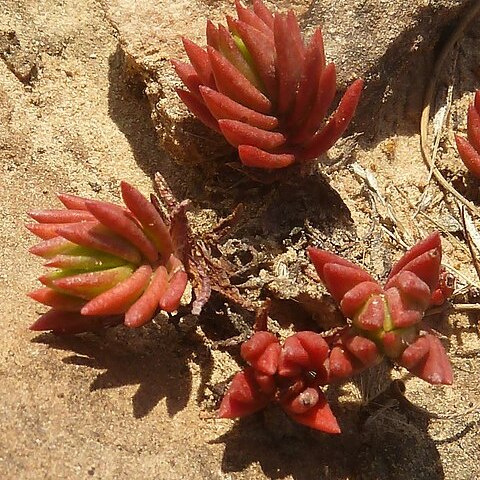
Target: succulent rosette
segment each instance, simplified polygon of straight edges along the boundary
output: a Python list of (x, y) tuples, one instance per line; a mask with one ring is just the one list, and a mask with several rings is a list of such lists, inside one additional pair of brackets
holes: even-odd
[(246, 416), (262, 409), (272, 402), (278, 403), (287, 414), (297, 422), (315, 429), (329, 433), (339, 433), (340, 429), (336, 419), (331, 410), (320, 387), (325, 384), (327, 373), (325, 363), (328, 357), (329, 347), (320, 334), (308, 331), (299, 332), (285, 339), (282, 345), (274, 334), (260, 330), (241, 346), (241, 356), (250, 365), (235, 375), (228, 390), (221, 403), (218, 415), (222, 418), (233, 418)]
[(351, 321), (351, 325), (329, 342), (332, 347), (330, 355), (330, 381), (339, 378), (346, 378), (360, 369), (375, 363), (384, 355), (394, 360), (417, 376), (432, 384), (451, 384), (453, 379), (451, 366), (443, 346), (437, 337), (422, 327), (422, 319), (426, 309), (433, 304), (438, 304), (442, 295), (440, 280), (442, 275), (441, 264), (441, 243), (439, 234), (435, 233), (413, 246), (393, 267), (386, 282), (383, 287), (366, 272), (358, 266), (332, 253), (314, 248), (309, 248), (308, 252), (320, 278), (332, 296), (338, 303), (343, 314)]
[(469, 106), (467, 117), (467, 139), (456, 134), (455, 138), (458, 151), (463, 162), (470, 172), (477, 177), (480, 178), (480, 91), (477, 91), (475, 95), (474, 103)]
[(47, 260), (45, 266), (53, 269), (38, 279), (45, 286), (30, 293), (31, 298), (52, 308), (31, 326), (31, 330), (50, 330), (56, 333), (76, 333), (95, 330), (122, 323), (130, 327), (138, 327), (150, 321), (159, 309), (170, 312), (177, 309), (188, 281), (187, 274), (180, 259), (169, 227), (157, 208), (135, 188), (125, 182), (121, 182), (121, 192), (126, 208), (107, 202), (87, 199), (67, 194), (57, 195), (65, 208), (59, 209), (31, 211), (28, 215), (37, 222), (27, 225), (28, 229), (43, 240), (31, 248), (30, 252)]
[(332, 147), (348, 126), (355, 112), (363, 86), (363, 80), (357, 80), (347, 89), (336, 110), (327, 121), (325, 119), (336, 94), (336, 71), (334, 63), (326, 64), (322, 34), (319, 27), (305, 45), (294, 12), (272, 14), (259, 0), (254, 0), (252, 9), (246, 8), (236, 1), (237, 19), (227, 16), (227, 27), (208, 22), (206, 32), (208, 46), (204, 49), (184, 37), (183, 44), (191, 64), (174, 60), (173, 64), (186, 89), (177, 89), (178, 94), (191, 112), (210, 128), (222, 134), (230, 144), (237, 148), (241, 162), (247, 166), (268, 169), (276, 169), (318, 157)]

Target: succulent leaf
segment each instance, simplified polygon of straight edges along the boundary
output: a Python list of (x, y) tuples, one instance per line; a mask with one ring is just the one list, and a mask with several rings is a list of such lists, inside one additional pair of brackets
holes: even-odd
[(480, 90), (475, 93), (474, 103), (469, 106), (467, 117), (467, 139), (455, 134), (455, 139), (458, 151), (463, 162), (469, 171), (478, 178), (480, 178)]
[(338, 434), (342, 432), (336, 418), (333, 413), (322, 392), (318, 393), (319, 398), (316, 404), (311, 408), (305, 412), (300, 414), (294, 413), (287, 410), (287, 413), (297, 422), (317, 430), (332, 434)]

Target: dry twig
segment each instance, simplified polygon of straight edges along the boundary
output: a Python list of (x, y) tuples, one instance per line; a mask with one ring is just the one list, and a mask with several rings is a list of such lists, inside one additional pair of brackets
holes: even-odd
[(422, 114), (420, 124), (420, 144), (423, 158), (429, 169), (442, 188), (451, 194), (473, 214), (480, 216), (480, 211), (476, 206), (457, 191), (445, 178), (434, 164), (430, 150), (428, 146), (428, 128), (431, 106), (434, 96), (438, 78), (441, 71), (448, 56), (455, 45), (462, 37), (466, 29), (480, 12), (480, 2), (474, 2), (451, 35), (445, 44), (435, 64), (433, 72), (430, 81), (427, 86)]

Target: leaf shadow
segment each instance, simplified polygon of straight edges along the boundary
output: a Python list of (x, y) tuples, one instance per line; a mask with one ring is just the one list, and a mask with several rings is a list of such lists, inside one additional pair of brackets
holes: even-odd
[(273, 480), (282, 479), (289, 475), (296, 480), (303, 480), (328, 478), (343, 479), (348, 478), (348, 471), (345, 467), (342, 449), (338, 437), (328, 437), (328, 435), (314, 432), (305, 427), (294, 425), (277, 425), (290, 421), (279, 411), (273, 407), (264, 413), (241, 419), (234, 425), (230, 431), (216, 439), (213, 443), (221, 443), (225, 445), (222, 461), (222, 471), (226, 473), (239, 472), (244, 470), (252, 464), (258, 464), (266, 477)]
[[(213, 441), (226, 445), (222, 461), (222, 470), (226, 473), (239, 472), (254, 464), (259, 464), (266, 477), (275, 480), (290, 476), (296, 480), (322, 479), (329, 480), (408, 480), (412, 479), (439, 480), (445, 478), (437, 445), (428, 432), (430, 417), (416, 410), (408, 408), (394, 396), (388, 367), (383, 366), (355, 377), (352, 382), (357, 385), (361, 397), (358, 402), (338, 400), (346, 393), (344, 385), (330, 385), (327, 394), (332, 409), (340, 420), (342, 433), (338, 435), (328, 435), (294, 423), (275, 405), (253, 416), (242, 419), (235, 423), (231, 430)], [(369, 399), (368, 388), (378, 388), (378, 384), (386, 386), (384, 391)]]
[(49, 333), (44, 333), (34, 338), (31, 342), (44, 344), (53, 349), (68, 352), (62, 360), (64, 364), (82, 366), (99, 372), (90, 385), (90, 391), (121, 388), (130, 385), (139, 385), (132, 399), (132, 410), (134, 418), (142, 418), (149, 414), (161, 400), (165, 398), (168, 413), (171, 417), (186, 407), (192, 391), (192, 376), (189, 366), (190, 361), (198, 362), (200, 368), (201, 382), (197, 396), (197, 400), (203, 395), (202, 390), (209, 380), (214, 365), (206, 347), (196, 338), (184, 340), (174, 327), (159, 328), (155, 325), (149, 325), (141, 329), (131, 330), (120, 328), (111, 329), (100, 335), (88, 334), (73, 336), (59, 336)]
[[(282, 239), (294, 229), (305, 228), (305, 224), (311, 224), (327, 239), (334, 230), (353, 230), (353, 222), (348, 207), (322, 174), (305, 175), (298, 165), (280, 172), (266, 172), (242, 168), (235, 153), (195, 165), (174, 162), (158, 145), (159, 137), (151, 118), (152, 108), (144, 92), (144, 79), (133, 77), (122, 49), (118, 47), (111, 55), (109, 61), (109, 115), (128, 141), (136, 162), (145, 173), (152, 178), (156, 171), (160, 171), (178, 199), (191, 199), (194, 208), (213, 209), (221, 218), (229, 215), (240, 202), (244, 205), (244, 212), (240, 222), (238, 235), (244, 236), (248, 243), (261, 249), (263, 244), (259, 237), (269, 237), (277, 248), (281, 248)], [(199, 123), (189, 117), (184, 121)]]

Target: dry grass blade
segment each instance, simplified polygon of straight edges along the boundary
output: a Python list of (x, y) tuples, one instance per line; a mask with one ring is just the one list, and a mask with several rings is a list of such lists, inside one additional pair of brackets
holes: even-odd
[[(439, 145), (442, 137), (442, 132), (450, 111), (452, 103), (453, 91), (453, 85), (449, 85), (446, 101), (446, 104), (439, 108), (433, 119), (434, 133), (433, 147), (431, 159), (431, 167), (429, 173), (427, 185), (429, 183), (433, 174), (433, 168), (435, 168)], [(428, 202), (427, 198), (427, 188), (425, 188), (417, 205), (416, 211), (414, 215), (415, 217)]]
[(446, 302), (442, 305), (437, 307), (431, 308), (425, 313), (425, 317), (446, 313), (453, 312), (476, 312), (480, 311), (480, 303), (470, 304), (465, 304), (461, 303), (455, 304)]
[[(364, 182), (365, 185), (373, 200), (373, 203), (383, 223), (382, 228), (388, 236), (403, 247), (407, 249), (414, 243), (413, 240), (408, 233), (406, 228), (399, 220), (395, 213), (393, 208), (380, 191), (378, 183), (373, 173), (369, 170), (364, 168), (358, 164), (352, 164), (352, 169), (355, 175)], [(379, 205), (383, 208), (384, 212), (382, 214), (377, 207)], [(394, 233), (386, 227), (389, 226), (394, 226)]]
[(420, 210), (418, 213), (427, 221), (433, 224), (443, 235), (448, 237), (450, 241), (466, 252), (468, 252), (468, 248), (451, 233), (439, 222), (438, 222), (433, 218)]
[(460, 207), (462, 223), (464, 229), (465, 237), (472, 259), (473, 264), (477, 273), (478, 278), (480, 279), (480, 264), (474, 250), (474, 245), (480, 252), (478, 240), (480, 236), (470, 217), (467, 218), (467, 213), (464, 207)]
[(438, 78), (441, 71), (447, 58), (454, 46), (462, 37), (466, 29), (474, 19), (480, 12), (480, 2), (474, 2), (470, 8), (465, 14), (445, 44), (437, 60), (429, 83), (427, 87), (424, 99), (424, 104), (420, 124), (420, 144), (423, 158), (425, 162), (435, 178), (442, 188), (451, 194), (468, 209), (473, 215), (480, 215), (480, 211), (476, 206), (457, 191), (443, 176), (433, 162), (431, 153), (428, 146), (428, 126), (432, 101), (434, 96)]

